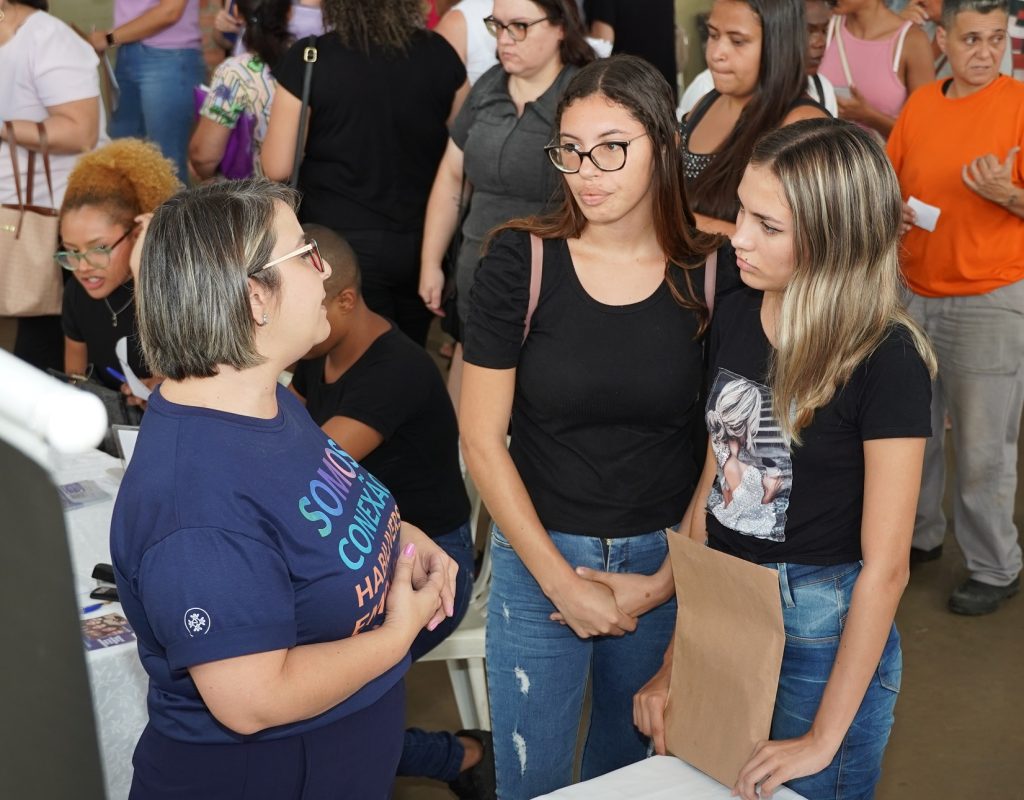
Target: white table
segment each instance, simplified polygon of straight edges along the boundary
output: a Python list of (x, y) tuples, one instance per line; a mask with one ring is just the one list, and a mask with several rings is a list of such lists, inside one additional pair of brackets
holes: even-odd
[[(148, 720), (146, 701), (148, 678), (139, 659), (135, 642), (86, 652), (86, 656), (108, 800), (126, 800), (132, 780), (131, 757), (139, 737)], [(66, 512), (65, 521), (79, 607), (84, 608), (97, 603), (87, 595), (97, 586), (91, 574), (96, 563), (110, 563), (109, 530), (113, 504), (123, 471), (120, 461), (99, 451), (71, 456), (51, 454), (50, 475), (57, 484), (91, 479), (112, 496), (110, 500)], [(83, 617), (90, 617), (113, 613), (124, 614), (119, 603), (111, 603)]]
[[(679, 759), (669, 756), (655, 756), (597, 778), (544, 795), (538, 800), (731, 800), (731, 790)], [(783, 786), (773, 794), (773, 800), (804, 800), (802, 796)]]

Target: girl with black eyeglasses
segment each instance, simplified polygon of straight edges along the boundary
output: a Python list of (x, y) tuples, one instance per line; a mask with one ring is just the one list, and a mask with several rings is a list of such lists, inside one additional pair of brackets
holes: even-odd
[[(594, 696), (581, 771), (586, 780), (644, 758), (648, 744), (632, 725), (632, 697), (650, 666), (656, 670), (673, 631), (675, 606), (665, 529), (680, 524), (697, 476), (694, 434), (700, 421), (698, 398), (703, 376), (702, 339), (710, 318), (707, 257), (720, 246), (718, 237), (698, 232), (685, 198), (671, 87), (649, 62), (630, 56), (617, 56), (583, 67), (571, 81), (556, 110), (555, 138), (545, 150), (564, 190), (561, 204), (550, 214), (514, 220), (498, 229), (476, 275), (470, 299), (460, 420), (464, 456), (495, 523), (486, 652), (498, 794), (504, 800), (535, 797), (571, 782), (585, 689), (590, 681)], [(739, 282), (730, 251), (721, 252), (716, 276), (717, 294)], [(533, 250), (540, 246), (539, 274), (535, 276)], [(511, 419), (511, 448), (505, 443)]]

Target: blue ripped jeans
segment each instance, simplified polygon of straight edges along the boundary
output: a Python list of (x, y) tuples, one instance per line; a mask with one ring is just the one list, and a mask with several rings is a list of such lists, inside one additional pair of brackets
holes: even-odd
[[(426, 777), (448, 782), (458, 777), (465, 750), (456, 736), (446, 731), (430, 732), (415, 728), (405, 730), (404, 746), (396, 774), (402, 776)], [(454, 616), (446, 619), (433, 631), (422, 630), (411, 645), (411, 657), (416, 661), (443, 641), (458, 627), (467, 609), (474, 582), (475, 553), (469, 522), (453, 531), (433, 539), (459, 566), (456, 583)]]
[[(795, 738), (808, 732), (816, 714), (839, 648), (839, 641), (850, 605), (855, 582), (863, 566), (859, 562), (821, 567), (788, 563), (764, 565), (778, 570), (786, 641), (770, 739), (777, 740)], [(831, 764), (818, 774), (789, 781), (786, 785), (810, 800), (870, 800), (880, 776), (882, 760), (894, 718), (893, 712), (900, 686), (902, 671), (902, 656), (899, 634), (893, 624), (878, 667), (852, 724)]]
[[(676, 605), (674, 598), (641, 617), (636, 632), (620, 637), (578, 638), (570, 628), (548, 618), (556, 610), (500, 531), (492, 529), (492, 576), (486, 642), (486, 666), (491, 710), (498, 797), (502, 800), (526, 800), (571, 784), (586, 684), (592, 684), (592, 710), (583, 754), (582, 779), (590, 779), (647, 757), (647, 740), (632, 725), (632, 699), (635, 692), (658, 670), (675, 625)], [(659, 531), (626, 538), (607, 539), (549, 531), (553, 543), (569, 564), (605, 571), (653, 574), (668, 555), (666, 533)]]

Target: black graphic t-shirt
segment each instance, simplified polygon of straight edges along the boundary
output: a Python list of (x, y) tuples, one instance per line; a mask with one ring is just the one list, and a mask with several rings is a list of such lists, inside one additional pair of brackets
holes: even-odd
[(817, 411), (811, 424), (801, 431), (802, 445), (791, 449), (781, 433), (766, 384), (771, 348), (760, 322), (762, 293), (745, 287), (723, 299), (715, 314), (710, 336), (709, 379), (711, 384), (706, 411), (707, 425), (718, 468), (707, 506), (709, 546), (756, 563), (788, 562), (815, 565), (836, 564), (859, 560), (864, 478), (864, 440), (930, 436), (931, 380), (906, 328), (895, 327), (827, 405)]

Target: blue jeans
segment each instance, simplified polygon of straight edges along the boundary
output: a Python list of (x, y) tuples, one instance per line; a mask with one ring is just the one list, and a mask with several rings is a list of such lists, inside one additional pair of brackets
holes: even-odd
[[(457, 778), (464, 755), (464, 746), (451, 732), (429, 732), (414, 728), (406, 729), (402, 753), (397, 772), (401, 776), (427, 777), (448, 782)], [(475, 552), (468, 521), (454, 531), (433, 539), (459, 566), (455, 599), (455, 613), (432, 631), (422, 630), (411, 646), (411, 658), (416, 661), (439, 644), (456, 629), (466, 612), (473, 586), (475, 563)]]
[[(767, 565), (778, 569), (786, 641), (770, 739), (779, 740), (801, 736), (810, 729), (838, 652), (840, 638), (849, 608), (854, 585), (862, 567), (858, 562), (823, 567), (792, 564)], [(893, 713), (901, 682), (902, 658), (899, 634), (893, 624), (878, 666), (852, 724), (831, 764), (817, 774), (789, 781), (788, 786), (809, 800), (869, 800), (881, 775), (882, 760), (894, 718)]]
[(193, 88), (205, 80), (206, 71), (200, 49), (167, 49), (151, 47), (141, 43), (130, 43), (118, 47), (115, 75), (120, 88), (119, 104), (110, 121), (109, 132), (112, 138), (132, 137), (148, 139), (154, 142), (166, 157), (175, 163), (179, 179), (188, 183), (187, 155), (189, 141), (195, 120)]
[[(641, 617), (636, 631), (621, 637), (578, 638), (570, 628), (548, 619), (555, 608), (500, 531), (492, 529), (492, 585), (489, 599), (486, 656), (498, 795), (503, 800), (526, 800), (572, 783), (577, 738), (588, 679), (592, 682), (592, 711), (583, 754), (582, 779), (590, 779), (647, 757), (647, 740), (632, 725), (632, 696), (659, 668), (674, 629), (676, 606), (674, 598)], [(569, 564), (605, 571), (653, 574), (668, 555), (666, 535), (661, 531), (625, 538), (607, 539), (549, 531), (553, 543)]]

